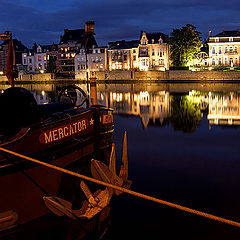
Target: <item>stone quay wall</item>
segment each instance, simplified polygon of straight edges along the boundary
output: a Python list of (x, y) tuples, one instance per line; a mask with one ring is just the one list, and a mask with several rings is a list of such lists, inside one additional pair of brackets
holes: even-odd
[[(240, 80), (240, 71), (210, 71), (202, 72), (198, 71), (178, 70), (172, 70), (163, 72), (159, 71), (103, 71), (95, 72), (94, 75), (95, 76), (97, 80), (163, 80), (168, 81), (168, 80), (172, 81), (176, 80), (178, 81), (193, 80), (199, 80), (197, 81), (206, 80)], [(86, 76), (85, 78), (78, 80), (85, 80)]]
[[(156, 81), (172, 81), (170, 82), (179, 81), (236, 81), (240, 81), (240, 71), (209, 71), (203, 72), (183, 70), (172, 70), (168, 71), (105, 71), (91, 72), (91, 76), (96, 77), (96, 80), (103, 81), (119, 81), (117, 80), (126, 81), (132, 81), (130, 80), (139, 81), (145, 80)], [(67, 79), (56, 79), (54, 74), (48, 73), (44, 73), (42, 74), (20, 74), (17, 80), (15, 81), (19, 82), (23, 81), (24, 82), (51, 82), (63, 80), (61, 81), (67, 81)], [(82, 72), (76, 76), (75, 80), (86, 80), (86, 72)], [(0, 82), (6, 82), (7, 80), (6, 76), (0, 76)]]

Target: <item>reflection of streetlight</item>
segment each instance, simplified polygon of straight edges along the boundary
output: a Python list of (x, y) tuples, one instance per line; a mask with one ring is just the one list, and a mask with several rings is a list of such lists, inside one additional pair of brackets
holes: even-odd
[(44, 90), (41, 92), (42, 96), (45, 96), (45, 91)]
[(40, 74), (41, 72), (43, 75), (44, 71), (45, 70), (40, 70)]

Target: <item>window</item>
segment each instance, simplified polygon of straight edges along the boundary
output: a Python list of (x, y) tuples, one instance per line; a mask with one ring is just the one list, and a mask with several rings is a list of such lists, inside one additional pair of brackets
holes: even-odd
[(223, 53), (222, 52), (222, 47), (219, 47), (219, 54)]
[(229, 37), (229, 42), (233, 42), (233, 37)]
[(220, 65), (222, 65), (222, 60), (223, 59), (219, 58), (218, 63)]
[(229, 59), (225, 58), (225, 65), (228, 65), (228, 60)]
[(213, 47), (212, 50), (212, 54), (215, 54), (215, 47)]
[(152, 56), (156, 55), (155, 54), (154, 49), (152, 49)]
[(32, 59), (30, 57), (29, 59), (29, 63), (31, 64), (32, 63)]
[(229, 48), (229, 53), (233, 53), (233, 47), (231, 45)]
[(234, 53), (238, 53), (238, 47), (236, 45), (234, 48)]
[(41, 61), (41, 55), (38, 56), (38, 61)]
[(215, 59), (212, 60), (212, 65), (215, 66)]
[(228, 47), (225, 47), (225, 53), (228, 53)]
[(219, 38), (217, 38), (219, 37), (215, 38), (215, 42), (219, 42)]

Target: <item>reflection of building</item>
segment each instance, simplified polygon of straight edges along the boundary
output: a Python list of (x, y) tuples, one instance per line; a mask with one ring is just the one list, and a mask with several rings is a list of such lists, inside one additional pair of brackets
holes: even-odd
[(163, 124), (164, 120), (170, 117), (170, 96), (168, 92), (162, 91), (151, 93), (146, 91), (142, 91), (137, 93), (127, 92), (114, 92), (110, 91), (105, 93), (98, 93), (98, 103), (103, 104), (114, 109), (115, 113), (119, 113), (123, 114), (140, 116), (143, 126), (146, 128), (150, 122), (161, 125)]
[(228, 66), (232, 67), (237, 66), (239, 65), (240, 49), (240, 32), (238, 31), (224, 31), (214, 36), (209, 36), (209, 43), (208, 41), (209, 49), (209, 65), (213, 66), (220, 65)]
[(224, 125), (239, 125), (240, 123), (240, 97), (237, 93), (222, 94), (209, 92), (209, 112), (207, 117), (209, 121), (209, 124)]

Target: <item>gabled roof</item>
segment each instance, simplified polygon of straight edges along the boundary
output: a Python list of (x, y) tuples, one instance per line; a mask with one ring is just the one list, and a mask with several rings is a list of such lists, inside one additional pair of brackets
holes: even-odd
[[(58, 44), (64, 44), (71, 43), (75, 42), (76, 43), (84, 44), (84, 39), (85, 29), (76, 29), (74, 30), (64, 29), (64, 35), (62, 36), (60, 36), (60, 43)], [(88, 42), (88, 46), (89, 48), (93, 46), (93, 45), (97, 46), (97, 43), (93, 35), (92, 34), (89, 38)]]
[[(148, 40), (149, 45), (150, 44), (152, 43), (152, 38), (154, 41), (154, 43), (158, 43), (160, 38), (161, 37), (163, 41), (163, 42), (167, 42), (168, 37), (169, 36), (161, 32), (156, 32), (154, 33), (146, 33), (146, 36)], [(143, 32), (143, 31), (141, 31), (140, 38), (141, 40)]]
[(223, 31), (220, 33), (213, 36), (209, 36), (212, 37), (240, 37), (240, 32), (237, 30), (232, 30), (230, 31)]
[(119, 41), (111, 42), (108, 43), (109, 47), (110, 50), (121, 49), (128, 49), (137, 48), (140, 42), (139, 40), (134, 40), (128, 41), (123, 40)]

